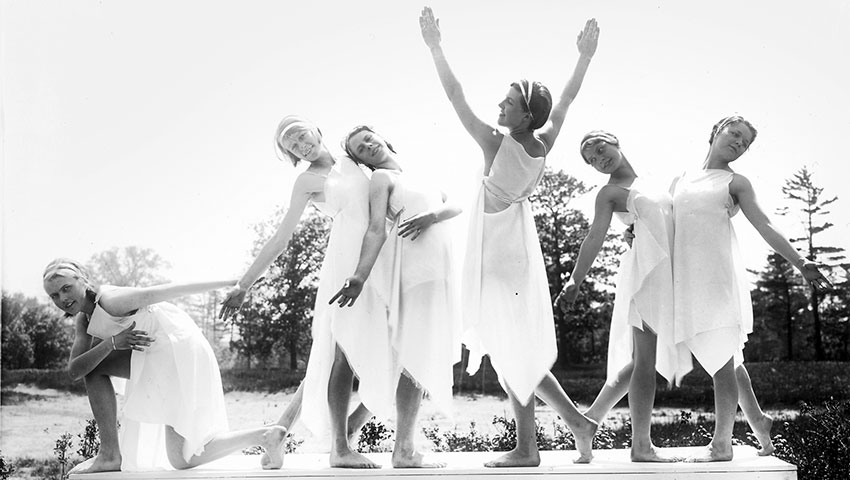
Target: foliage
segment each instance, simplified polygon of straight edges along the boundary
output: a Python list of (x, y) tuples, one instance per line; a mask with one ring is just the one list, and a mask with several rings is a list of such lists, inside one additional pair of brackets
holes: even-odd
[(69, 451), (73, 445), (72, 437), (70, 433), (66, 432), (55, 441), (54, 453), (60, 465), (60, 478), (63, 479), (66, 477), (67, 465), (69, 458)]
[[(286, 253), (279, 256), (269, 268), (265, 277), (253, 286), (240, 311), (231, 321), (239, 333), (231, 341), (231, 346), (246, 358), (249, 367), (254, 359), (267, 364), (269, 359), (282, 350), (288, 353), (289, 369), (298, 369), (298, 358), (307, 359), (311, 339), (311, 321), (318, 281), (318, 275), (326, 244), (330, 220), (314, 211), (310, 211), (297, 226), (289, 242)], [(271, 237), (284, 212), (280, 210), (277, 220), (254, 225), (258, 236), (254, 246), (254, 256)]]
[(0, 451), (0, 480), (7, 480), (11, 474), (15, 472), (14, 466), (7, 462)]
[[(590, 222), (576, 206), (578, 199), (590, 192), (589, 188), (573, 177), (562, 171), (555, 172), (547, 168), (536, 192), (531, 198), (551, 294), (553, 298), (562, 288), (572, 269), (582, 242), (589, 229)], [(559, 311), (555, 312), (556, 333), (560, 355), (559, 364), (600, 361), (605, 358), (613, 296), (610, 291), (617, 264), (617, 257), (623, 250), (622, 243), (618, 239), (619, 235), (609, 234), (601, 252), (582, 285), (582, 293), (569, 314), (565, 315)]]
[(774, 442), (777, 448), (775, 455), (780, 458), (796, 465), (801, 479), (837, 480), (850, 478), (850, 400), (828, 400), (821, 406), (802, 405), (800, 415), (795, 422), (786, 422)]
[(19, 293), (11, 295), (3, 291), (0, 317), (2, 324), (2, 354), (2, 364), (4, 368), (55, 368), (63, 365), (69, 354), (72, 341), (69, 331), (71, 327), (70, 322), (52, 306), (41, 304), (36, 298), (26, 297)]
[(98, 452), (100, 444), (99, 432), (97, 424), (93, 418), (86, 421), (86, 426), (82, 434), (77, 434), (79, 441), (79, 447), (76, 453), (84, 459), (88, 459), (94, 457)]
[(358, 441), (357, 452), (364, 453), (387, 452), (392, 451), (392, 445), (391, 440), (393, 437), (394, 431), (373, 418), (362, 426)]
[(767, 256), (767, 264), (761, 272), (750, 271), (759, 276), (751, 293), (754, 317), (754, 334), (750, 337), (746, 351), (748, 359), (760, 361), (791, 360), (804, 356), (809, 343), (804, 326), (808, 315), (805, 288), (802, 278), (788, 262), (779, 253), (773, 252)]
[(93, 255), (86, 264), (92, 281), (97, 285), (132, 286), (148, 286), (167, 282), (165, 278), (161, 276), (160, 271), (169, 267), (169, 263), (152, 249), (135, 246), (128, 246), (121, 249), (115, 247)]

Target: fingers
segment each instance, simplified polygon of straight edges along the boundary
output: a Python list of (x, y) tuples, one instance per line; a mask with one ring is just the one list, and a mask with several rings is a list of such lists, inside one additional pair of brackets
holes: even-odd
[(344, 289), (345, 288), (341, 289), (329, 300), (328, 304), (331, 305), (339, 298), (343, 296), (343, 293)]

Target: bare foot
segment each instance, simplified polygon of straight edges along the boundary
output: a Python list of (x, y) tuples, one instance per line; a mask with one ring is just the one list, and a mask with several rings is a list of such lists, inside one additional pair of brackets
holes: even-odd
[(773, 425), (773, 418), (765, 414), (759, 420), (754, 422), (750, 425), (761, 447), (756, 453), (760, 456), (768, 456), (774, 453), (775, 447), (772, 441), (770, 433)]
[(706, 462), (731, 461), (733, 457), (733, 452), (731, 443), (718, 447), (711, 444), (705, 447), (700, 453), (690, 456), (685, 459), (686, 462)]
[(632, 462), (655, 462), (660, 463), (679, 462), (684, 460), (683, 458), (664, 454), (663, 455), (662, 450), (651, 444), (649, 450), (637, 449), (633, 446), (630, 454)]
[(373, 462), (361, 454), (350, 450), (343, 452), (336, 452), (332, 451), (329, 458), (330, 467), (343, 468), (370, 469), (382, 468), (381, 466)]
[(261, 445), (265, 449), (265, 453), (261, 457), (261, 467), (266, 470), (273, 469), (280, 469), (283, 464), (283, 458), (284, 454), (282, 445), (286, 437), (287, 430), (281, 426), (270, 426), (267, 431), (263, 434), (263, 441)]
[(514, 467), (535, 467), (540, 465), (540, 458), (539, 453), (536, 449), (532, 452), (519, 452), (516, 448), (498, 458), (484, 464), (485, 467), (491, 468)]
[(69, 471), (68, 474), (82, 474), (112, 471), (121, 471), (121, 459), (120, 454), (117, 458), (99, 452), (98, 455), (78, 464)]
[(436, 462), (425, 462), (421, 453), (415, 451), (410, 454), (394, 451), (392, 457), (392, 462), (393, 468), (442, 468), (446, 467), (446, 463)]
[(599, 425), (596, 421), (588, 418), (583, 424), (574, 428), (571, 427), (575, 440), (576, 448), (580, 455), (578, 459), (574, 460), (574, 463), (590, 463), (593, 457), (592, 452), (592, 442)]

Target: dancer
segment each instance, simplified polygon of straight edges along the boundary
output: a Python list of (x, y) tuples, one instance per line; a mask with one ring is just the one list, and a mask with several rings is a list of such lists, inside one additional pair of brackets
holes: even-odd
[(560, 131), (568, 108), (578, 91), (596, 48), (599, 31), (595, 20), (588, 20), (577, 41), (580, 56), (572, 76), (554, 109), (548, 89), (540, 83), (523, 80), (512, 84), (499, 106), (498, 124), (510, 130), (506, 135), (486, 124), (473, 113), (442, 51), (440, 29), (431, 9), (425, 6), (420, 17), (421, 34), (430, 50), (442, 85), (464, 127), (482, 149), (484, 156), (483, 181), (472, 213), (463, 274), (465, 341), (472, 360), (487, 352), (510, 399), (517, 421), (517, 445), (515, 449), (485, 465), (490, 467), (535, 466), (540, 463), (535, 431), (533, 396), (535, 392), (561, 416), (573, 432), (580, 455), (577, 462), (587, 463), (592, 459), (591, 447), (597, 424), (580, 413), (549, 370), (555, 362), (557, 354), (551, 301), (542, 255), (528, 198), (543, 176), (546, 155), (551, 149)]
[[(427, 392), (439, 410), (447, 413), (451, 410), (454, 363), (460, 361), (459, 308), (453, 271), (450, 232), (443, 222), (458, 215), (461, 210), (447, 203), (444, 195), (436, 189), (417, 184), (414, 179), (403, 174), (392, 145), (369, 126), (357, 126), (344, 139), (345, 149), (351, 158), (374, 170), (370, 184), (370, 225), (364, 237), (359, 263), (342, 288), (330, 301), (337, 301), (341, 307), (354, 305), (383, 246), (392, 262), (390, 277), (380, 281), (388, 286), (379, 289), (388, 293), (390, 336), (399, 379), (396, 396), (397, 426), (392, 462), (394, 468), (427, 467), (441, 467), (446, 465), (426, 462), (414, 446), (414, 431), (423, 391)], [(390, 241), (386, 243), (388, 220)]]
[[(73, 379), (84, 378), (91, 409), (99, 428), (100, 446), (96, 456), (74, 467), (70, 473), (77, 474), (111, 471), (146, 470), (171, 466), (176, 469), (192, 468), (253, 445), (262, 445), (266, 451), (261, 463), (263, 469), (279, 469), (282, 464), (281, 446), (286, 434), (285, 428), (274, 426), (229, 432), (218, 364), (209, 344), (192, 319), (184, 312), (167, 301), (181, 296), (203, 292), (232, 285), (234, 281), (160, 285), (148, 287), (95, 286), (83, 266), (70, 259), (58, 258), (46, 266), (43, 276), (44, 289), (55, 305), (75, 320), (75, 333), (68, 368)], [(117, 404), (112, 379), (126, 379), (120, 434), (117, 425)]]
[(636, 231), (633, 245), (621, 257), (609, 338), (606, 388), (622, 391), (615, 400), (621, 399), (626, 390), (615, 386), (628, 387), (632, 434), (631, 460), (635, 462), (661, 462), (677, 460), (672, 457), (660, 455), (650, 438), (651, 417), (656, 387), (656, 370), (671, 383), (680, 383), (682, 376), (691, 369), (691, 357), (686, 348), (675, 346), (673, 324), (673, 286), (671, 252), (673, 239), (672, 200), (667, 192), (655, 192), (640, 178), (621, 150), (617, 137), (605, 131), (593, 131), (584, 136), (580, 149), (583, 160), (598, 171), (609, 176), (608, 181), (597, 193), (593, 223), (582, 244), (571, 275), (555, 302), (565, 311), (578, 296), (580, 286), (601, 248), (614, 214), (627, 226), (633, 226)]
[[(328, 307), (327, 300), (357, 264), (359, 245), (354, 239), (362, 238), (368, 223), (368, 196), (369, 180), (364, 171), (346, 156), (336, 157), (326, 148), (321, 131), (311, 122), (298, 116), (287, 116), (280, 123), (275, 134), (275, 149), (279, 158), (297, 164), (302, 160), (311, 163), (298, 177), (293, 188), (289, 208), (276, 232), (263, 247), (251, 265), (224, 301), (221, 311), (223, 317), (236, 313), (250, 287), (285, 249), (307, 204), (311, 203), (324, 213), (334, 218), (321, 271), (312, 327), (313, 340), (305, 379), (279, 422), (290, 426), (301, 414), (305, 424), (314, 434), (324, 433), (330, 428), (332, 439), (330, 465), (334, 467), (350, 467), (373, 468), (379, 466), (350, 448), (350, 439), (374, 413), (388, 417), (392, 410), (390, 378), (391, 374), (385, 308), (378, 306), (374, 292), (367, 286), (365, 298), (357, 308), (343, 311)], [(362, 403), (349, 417), (348, 412), (354, 373), (360, 378), (359, 393)]]
[[(714, 381), (716, 426), (712, 441), (701, 454), (690, 459), (694, 461), (729, 461), (733, 456), (731, 439), (736, 406), (739, 402), (746, 417), (762, 447), (762, 455), (774, 451), (770, 436), (772, 419), (763, 413), (752, 393), (749, 377), (743, 366), (743, 347), (752, 328), (752, 307), (747, 280), (730, 218), (740, 209), (765, 241), (795, 267), (813, 287), (820, 290), (831, 286), (816, 264), (802, 256), (772, 222), (757, 202), (755, 192), (748, 179), (732, 170), (731, 164), (747, 151), (757, 134), (756, 129), (741, 116), (731, 116), (723, 119), (713, 126), (709, 140), (709, 149), (701, 171), (687, 172), (675, 180), (672, 187), (674, 222), (675, 226), (673, 268), (675, 305), (674, 314), (676, 341), (686, 345)], [(748, 390), (738, 391), (741, 384), (749, 386)]]

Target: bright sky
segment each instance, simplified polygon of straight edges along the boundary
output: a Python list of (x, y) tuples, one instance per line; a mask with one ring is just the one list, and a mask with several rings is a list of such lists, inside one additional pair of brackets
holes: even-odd
[[(272, 134), (282, 116), (299, 113), (317, 122), (334, 152), (342, 135), (355, 124), (370, 123), (392, 141), (407, 169), (440, 182), (450, 195), (468, 185), (467, 174), (482, 161), (480, 151), (461, 126), (443, 92), (418, 27), (419, 2), (363, 0), (352, 2), (234, 1), (0, 0), (0, 63), (2, 67), (2, 287), (40, 297), (43, 266), (56, 255), (86, 260), (94, 253), (116, 246), (137, 245), (152, 248), (172, 263), (171, 279), (237, 278), (250, 260), (254, 223), (268, 219), (278, 205), (286, 204), (297, 169), (275, 159)], [(478, 117), (495, 125), (499, 103), (511, 82), (524, 76), (546, 83), (557, 98), (577, 61), (575, 38), (587, 18), (596, 17), (602, 30), (597, 53), (548, 163), (594, 185), (606, 181), (578, 156), (578, 141), (590, 129), (603, 128), (615, 133), (639, 174), (667, 183), (677, 172), (702, 165), (712, 124), (728, 114), (744, 114), (760, 131), (753, 148), (733, 166), (752, 181), (767, 213), (785, 204), (779, 187), (804, 164), (815, 172), (815, 182), (840, 199), (831, 208), (834, 227), (823, 240), (850, 249), (850, 198), (843, 187), (848, 158), (842, 146), (850, 129), (850, 1), (824, 0), (815, 3), (724, 0), (709, 2), (654, 1), (438, 0), (430, 3), (442, 25), (444, 50)], [(767, 248), (741, 214), (735, 223), (751, 269), (763, 267)], [(777, 218), (791, 237), (800, 234), (798, 218)]]

